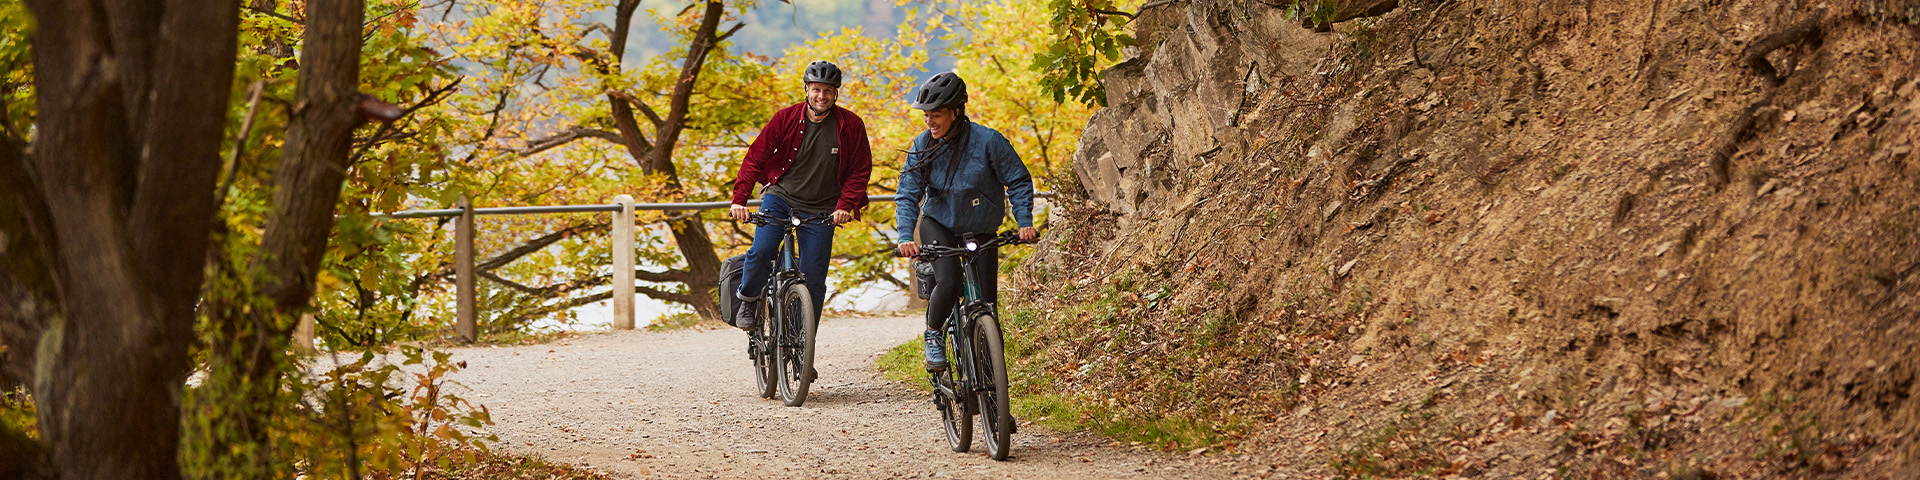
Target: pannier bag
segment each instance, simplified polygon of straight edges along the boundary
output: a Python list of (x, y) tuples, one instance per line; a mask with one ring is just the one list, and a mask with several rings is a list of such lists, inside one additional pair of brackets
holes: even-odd
[(734, 318), (734, 308), (738, 302), (736, 294), (742, 280), (744, 264), (746, 255), (742, 254), (727, 258), (722, 262), (718, 297), (718, 301), (723, 319), (730, 321)]

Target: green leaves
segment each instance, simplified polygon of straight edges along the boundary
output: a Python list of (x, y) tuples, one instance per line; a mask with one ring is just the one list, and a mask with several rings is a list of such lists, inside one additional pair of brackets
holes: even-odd
[(35, 29), (31, 16), (22, 2), (15, 0), (0, 0), (0, 136), (13, 141), (24, 141), (28, 126), (32, 125), (35, 117), (35, 104), (32, 62), (29, 41)]
[(1036, 55), (1029, 68), (1042, 73), (1039, 83), (1041, 90), (1059, 104), (1070, 98), (1079, 103), (1104, 106), (1106, 102), (1104, 87), (1098, 79), (1099, 71), (1120, 60), (1122, 48), (1135, 45), (1137, 41), (1125, 32), (1133, 14), (1118, 11), (1119, 6), (1112, 0), (1050, 0), (1049, 5), (1053, 12), (1051, 23), (1053, 42)]

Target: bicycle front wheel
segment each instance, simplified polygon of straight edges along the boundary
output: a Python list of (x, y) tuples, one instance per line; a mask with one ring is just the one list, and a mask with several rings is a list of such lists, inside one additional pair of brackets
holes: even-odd
[(817, 328), (817, 320), (809, 290), (804, 284), (796, 282), (781, 289), (778, 296), (779, 342), (777, 363), (779, 371), (779, 389), (781, 397), (787, 406), (796, 407), (803, 405), (808, 395), (814, 367), (814, 339)]
[(1003, 339), (997, 320), (992, 314), (984, 313), (976, 317), (974, 323), (972, 348), (974, 377), (991, 389), (977, 394), (984, 440), (991, 458), (995, 460), (1005, 460), (1010, 452), (1010, 436), (1013, 426), (1010, 411), (1010, 401), (1007, 371), (1004, 358)]

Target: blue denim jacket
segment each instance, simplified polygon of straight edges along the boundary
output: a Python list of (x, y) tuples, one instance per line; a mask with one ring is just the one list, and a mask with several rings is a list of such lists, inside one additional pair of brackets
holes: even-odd
[[(963, 161), (957, 166), (949, 163), (951, 156), (949, 148), (923, 154), (909, 154), (898, 183), (896, 214), (896, 233), (901, 243), (912, 241), (924, 198), (926, 216), (946, 226), (956, 234), (995, 233), (1003, 221), (1009, 198), (1017, 225), (1031, 228), (1034, 190), (1031, 174), (1005, 136), (990, 128), (969, 121), (964, 126), (970, 128)], [(910, 151), (925, 151), (936, 142), (929, 133), (924, 132), (915, 138)]]

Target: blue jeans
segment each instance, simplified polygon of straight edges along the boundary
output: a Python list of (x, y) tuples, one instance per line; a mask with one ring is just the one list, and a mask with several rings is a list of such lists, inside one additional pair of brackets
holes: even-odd
[[(806, 283), (812, 298), (816, 314), (820, 313), (826, 291), (825, 280), (830, 262), (834, 226), (808, 224), (797, 227), (799, 261), (796, 267), (806, 278)], [(765, 225), (756, 228), (751, 246), (744, 262), (740, 296), (756, 299), (763, 294), (773, 269), (778, 266), (781, 244), (784, 238), (782, 230), (791, 226)], [(764, 195), (760, 211), (764, 215), (781, 218), (790, 218), (794, 214), (786, 202), (775, 195)], [(813, 217), (803, 213), (802, 218)]]

